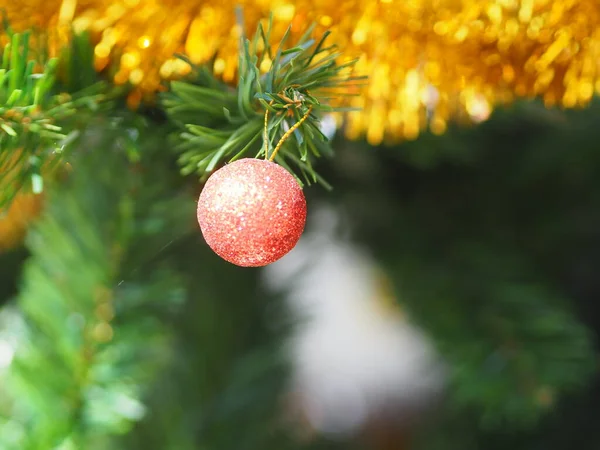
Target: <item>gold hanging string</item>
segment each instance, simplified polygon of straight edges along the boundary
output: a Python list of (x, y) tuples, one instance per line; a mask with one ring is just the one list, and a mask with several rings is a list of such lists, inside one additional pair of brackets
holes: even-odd
[(301, 126), (302, 123), (307, 119), (311, 112), (313, 107), (310, 105), (305, 115), (285, 133), (279, 141), (274, 150), (269, 160), (272, 162), (275, 158), (279, 150), (283, 144), (296, 129)]

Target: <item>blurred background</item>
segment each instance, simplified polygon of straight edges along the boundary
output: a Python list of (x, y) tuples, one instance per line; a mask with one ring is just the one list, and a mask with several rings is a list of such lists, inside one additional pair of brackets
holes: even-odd
[[(600, 227), (600, 128), (596, 126), (600, 105), (577, 111), (550, 110), (535, 102), (520, 102), (478, 125), (453, 127), (443, 136), (424, 134), (415, 141), (392, 147), (373, 147), (336, 137), (337, 158), (323, 164), (325, 177), (336, 187), (331, 193), (315, 186), (306, 190), (310, 212), (306, 231), (297, 247), (277, 263), (262, 269), (242, 269), (221, 261), (205, 244), (195, 222), (194, 199), (200, 188), (179, 178), (162, 150), (166, 138), (150, 119), (132, 115), (98, 120), (80, 142), (87, 149), (116, 149), (112, 152), (89, 151), (74, 159), (66, 185), (47, 195), (45, 214), (30, 231), (25, 245), (1, 253), (0, 388), (3, 417), (0, 448), (249, 449), (261, 448), (470, 449), (600, 449), (597, 413), (600, 399), (597, 359)], [(123, 151), (144, 148), (142, 162), (131, 166), (121, 164)], [(88, 315), (99, 320), (79, 342)]]
[[(230, 83), (236, 78), (237, 30), (231, 6), (166, 1), (116, 2), (30, 1), (4, 4), (17, 27), (30, 22), (55, 31), (72, 19), (74, 29), (92, 31), (67, 51), (68, 68), (57, 83), (58, 93), (72, 92), (101, 80), (126, 92), (108, 107), (70, 118), (69, 152), (38, 195), (23, 191), (0, 215), (0, 450), (596, 450), (600, 449), (600, 382), (598, 353), (600, 277), (600, 103), (592, 97), (598, 85), (596, 2), (532, 2), (488, 1), (490, 8), (471, 20), (474, 2), (446, 2), (447, 10), (436, 8), (437, 2), (368, 2), (321, 3), (319, 12), (304, 0), (274, 7), (277, 34), (290, 24), (318, 20), (320, 28), (337, 27), (339, 41), (361, 57), (357, 67), (372, 77), (355, 104), (365, 110), (351, 117), (346, 130), (335, 130), (335, 121), (322, 121), (334, 144), (335, 158), (321, 158), (315, 168), (334, 188), (305, 187), (309, 213), (305, 232), (296, 248), (275, 264), (259, 269), (238, 268), (220, 259), (205, 244), (196, 219), (196, 203), (202, 187), (195, 176), (182, 177), (174, 150), (179, 137), (152, 96), (172, 74), (185, 76), (188, 65), (174, 63), (173, 53), (184, 50), (195, 62), (212, 62), (214, 72)], [(26, 132), (22, 149), (7, 148), (0, 134), (0, 150), (34, 149), (25, 161), (30, 165), (55, 152), (31, 143)], [(270, 2), (246, 2), (251, 22), (267, 16)], [(575, 30), (572, 49), (553, 28), (557, 24)], [(553, 75), (531, 69), (529, 49)], [(0, 114), (10, 92), (1, 79)], [(415, 68), (425, 55), (434, 62), (420, 73)], [(539, 10), (557, 20), (536, 22)]]

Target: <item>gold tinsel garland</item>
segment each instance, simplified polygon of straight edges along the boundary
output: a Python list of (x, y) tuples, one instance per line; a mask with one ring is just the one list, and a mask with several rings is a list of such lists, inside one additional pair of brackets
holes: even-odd
[(0, 254), (4, 252), (20, 245), (24, 237), (28, 225), (39, 215), (42, 205), (42, 196), (24, 192), (17, 195), (9, 207), (5, 210), (0, 209)]
[(274, 13), (275, 28), (273, 38), (278, 40), (289, 23), (293, 23), (293, 31), (297, 36), (313, 21), (332, 31), (332, 40), (339, 44), (349, 58), (360, 56), (357, 71), (369, 75), (369, 83), (353, 103), (364, 110), (346, 116), (346, 133), (351, 139), (365, 135), (371, 144), (415, 137), (428, 125), (434, 133), (443, 133), (449, 119), (484, 120), (494, 105), (511, 101), (516, 97), (541, 96), (546, 104), (572, 107), (585, 105), (600, 88), (600, 2), (596, 0), (322, 0), (219, 0), (23, 0), (19, 2), (0, 0), (0, 5), (7, 10), (9, 18), (16, 27), (41, 26), (54, 32), (72, 24), (77, 31), (89, 30), (94, 38), (97, 70), (113, 68), (112, 77), (117, 84), (129, 82), (136, 87), (130, 97), (131, 106), (160, 89), (161, 80), (183, 75), (190, 68), (172, 56), (176, 52), (186, 52), (195, 63), (205, 62), (217, 54), (213, 71), (228, 81), (234, 81), (237, 62), (237, 37), (240, 31), (236, 25), (234, 10), (237, 5), (243, 6), (247, 29), (252, 31), (260, 19)]

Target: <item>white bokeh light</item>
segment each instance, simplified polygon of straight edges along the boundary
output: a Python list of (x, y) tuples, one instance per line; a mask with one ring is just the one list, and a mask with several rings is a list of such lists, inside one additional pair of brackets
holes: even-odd
[(25, 324), (21, 312), (13, 305), (5, 305), (0, 311), (0, 371), (8, 368), (12, 364), (20, 341), (25, 336)]
[(15, 352), (14, 348), (8, 341), (0, 339), (0, 370), (9, 367), (13, 360)]
[(274, 290), (286, 289), (289, 307), (300, 322), (289, 343), (293, 369), (291, 389), (299, 400), (303, 414), (315, 430), (327, 434), (351, 434), (358, 431), (370, 418), (394, 411), (394, 415), (418, 410), (440, 392), (444, 381), (442, 366), (429, 341), (418, 329), (408, 323), (397, 310), (385, 304), (380, 272), (370, 257), (342, 238), (338, 227), (339, 219), (333, 211), (325, 209), (311, 215), (315, 219), (295, 249), (280, 261), (266, 268), (266, 282)]

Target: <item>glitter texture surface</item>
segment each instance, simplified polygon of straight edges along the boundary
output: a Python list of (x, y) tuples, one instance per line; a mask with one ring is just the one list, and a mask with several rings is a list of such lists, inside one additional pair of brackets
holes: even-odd
[(304, 229), (306, 218), (306, 201), (301, 187), (292, 175), (285, 169), (277, 164), (268, 161), (255, 159), (242, 159), (225, 166), (214, 173), (208, 180), (199, 198), (197, 214), (199, 224), (206, 241), (213, 251), (227, 261), (242, 267), (255, 267), (264, 266), (276, 261), (289, 252), (297, 243)]

